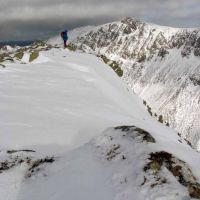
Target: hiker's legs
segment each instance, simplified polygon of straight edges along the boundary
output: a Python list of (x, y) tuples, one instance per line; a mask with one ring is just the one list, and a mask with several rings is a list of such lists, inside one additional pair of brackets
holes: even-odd
[(64, 48), (68, 47), (67, 46), (67, 42), (68, 41), (64, 40)]

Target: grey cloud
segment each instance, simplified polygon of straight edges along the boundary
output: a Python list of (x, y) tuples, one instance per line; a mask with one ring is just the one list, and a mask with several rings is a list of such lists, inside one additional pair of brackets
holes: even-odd
[(123, 0), (125, 1), (117, 0), (43, 0), (0, 0), (0, 40), (12, 40), (41, 39), (46, 38), (66, 27), (70, 29), (78, 26), (94, 24), (95, 25), (105, 23), (111, 21), (118, 20), (126, 16), (136, 17), (153, 23), (157, 23), (163, 25), (178, 27), (189, 27), (200, 26), (200, 4), (199, 0)]

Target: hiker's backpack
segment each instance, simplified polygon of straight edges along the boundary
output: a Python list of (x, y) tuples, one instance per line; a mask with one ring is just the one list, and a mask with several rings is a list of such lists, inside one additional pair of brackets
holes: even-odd
[(61, 36), (63, 39), (63, 40), (67, 41), (68, 39), (67, 30), (62, 32), (61, 31)]

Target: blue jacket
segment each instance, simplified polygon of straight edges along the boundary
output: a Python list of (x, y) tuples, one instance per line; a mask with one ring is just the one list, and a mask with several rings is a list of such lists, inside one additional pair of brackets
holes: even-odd
[(67, 41), (68, 39), (67, 30), (62, 32), (61, 31), (61, 36), (64, 41)]

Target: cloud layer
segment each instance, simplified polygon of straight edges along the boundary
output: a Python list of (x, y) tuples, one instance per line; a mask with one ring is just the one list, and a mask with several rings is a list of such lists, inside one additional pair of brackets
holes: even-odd
[(48, 36), (61, 30), (66, 27), (70, 29), (78, 26), (94, 24), (92, 25), (100, 24), (120, 19), (126, 16), (134, 17), (154, 23), (176, 27), (200, 27), (200, 0), (122, 0), (76, 0), (0, 0), (0, 40), (16, 40), (39, 39), (47, 38)]

